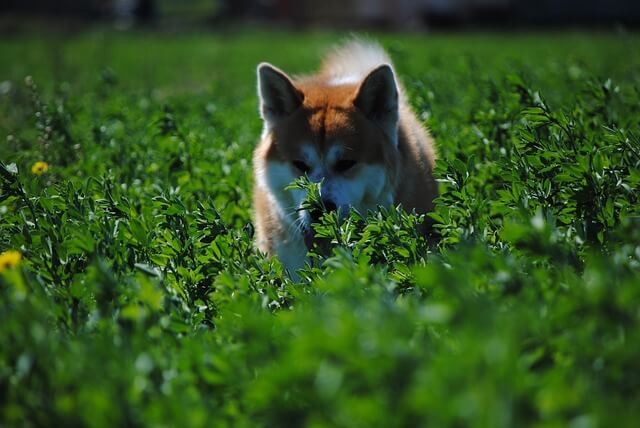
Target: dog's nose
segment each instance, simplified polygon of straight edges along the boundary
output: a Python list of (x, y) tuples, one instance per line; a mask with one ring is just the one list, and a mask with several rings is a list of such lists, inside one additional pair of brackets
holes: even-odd
[(311, 222), (314, 223), (319, 223), (320, 219), (320, 218), (322, 215), (322, 211), (318, 210), (319, 209), (315, 209), (310, 211)]
[(322, 201), (325, 208), (327, 212), (334, 211), (337, 209), (337, 205), (331, 200), (327, 199), (323, 199)]

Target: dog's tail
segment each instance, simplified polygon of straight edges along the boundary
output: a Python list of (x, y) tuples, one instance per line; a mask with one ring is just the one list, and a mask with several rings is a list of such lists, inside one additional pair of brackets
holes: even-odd
[(381, 46), (376, 43), (359, 38), (353, 38), (347, 42), (332, 49), (325, 57), (322, 63), (321, 69), (321, 73), (326, 79), (336, 81), (342, 81), (345, 83), (355, 82), (359, 81), (363, 78), (373, 69), (379, 65), (384, 64), (392, 65), (391, 60)]

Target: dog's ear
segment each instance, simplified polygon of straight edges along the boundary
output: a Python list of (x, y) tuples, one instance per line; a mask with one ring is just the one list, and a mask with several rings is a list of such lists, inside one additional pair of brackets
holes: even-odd
[(395, 139), (399, 117), (398, 106), (398, 90), (393, 70), (389, 65), (383, 64), (371, 71), (364, 79), (357, 90), (354, 104), (367, 118), (381, 126), (390, 138)]
[(262, 63), (257, 67), (258, 81), (258, 93), (260, 100), (260, 111), (263, 119), (270, 127), (291, 114), (302, 104), (304, 97), (303, 93), (296, 88), (291, 80), (285, 73), (273, 66), (267, 63)]

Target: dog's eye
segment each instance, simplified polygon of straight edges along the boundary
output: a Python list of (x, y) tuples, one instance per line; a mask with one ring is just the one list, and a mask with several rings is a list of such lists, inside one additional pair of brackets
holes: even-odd
[(340, 160), (336, 163), (334, 169), (335, 167), (336, 172), (341, 173), (345, 172), (352, 168), (352, 167), (356, 165), (357, 162), (354, 160), (350, 160), (346, 159), (344, 160)]
[(312, 169), (303, 161), (299, 160), (295, 160), (291, 163), (293, 163), (294, 167), (304, 174), (307, 174)]

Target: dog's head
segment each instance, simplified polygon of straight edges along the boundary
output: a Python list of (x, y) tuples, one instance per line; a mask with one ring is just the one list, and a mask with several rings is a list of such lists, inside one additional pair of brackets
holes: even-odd
[(338, 210), (339, 215), (345, 216), (352, 207), (363, 213), (380, 205), (388, 206), (393, 202), (392, 183), (397, 170), (398, 110), (398, 90), (394, 74), (389, 65), (380, 65), (358, 81), (339, 80), (326, 82), (312, 79), (293, 81), (285, 73), (270, 65), (262, 63), (258, 68), (258, 89), (261, 115), (264, 121), (263, 140), (261, 171), (257, 171), (257, 176), (276, 198), (278, 207), (294, 226), (300, 228), (309, 247), (313, 236), (310, 224), (315, 220), (313, 214), (300, 208), (307, 195), (304, 190), (284, 189), (298, 177), (306, 174), (312, 182), (321, 182), (320, 195), (324, 206), (329, 210)]

